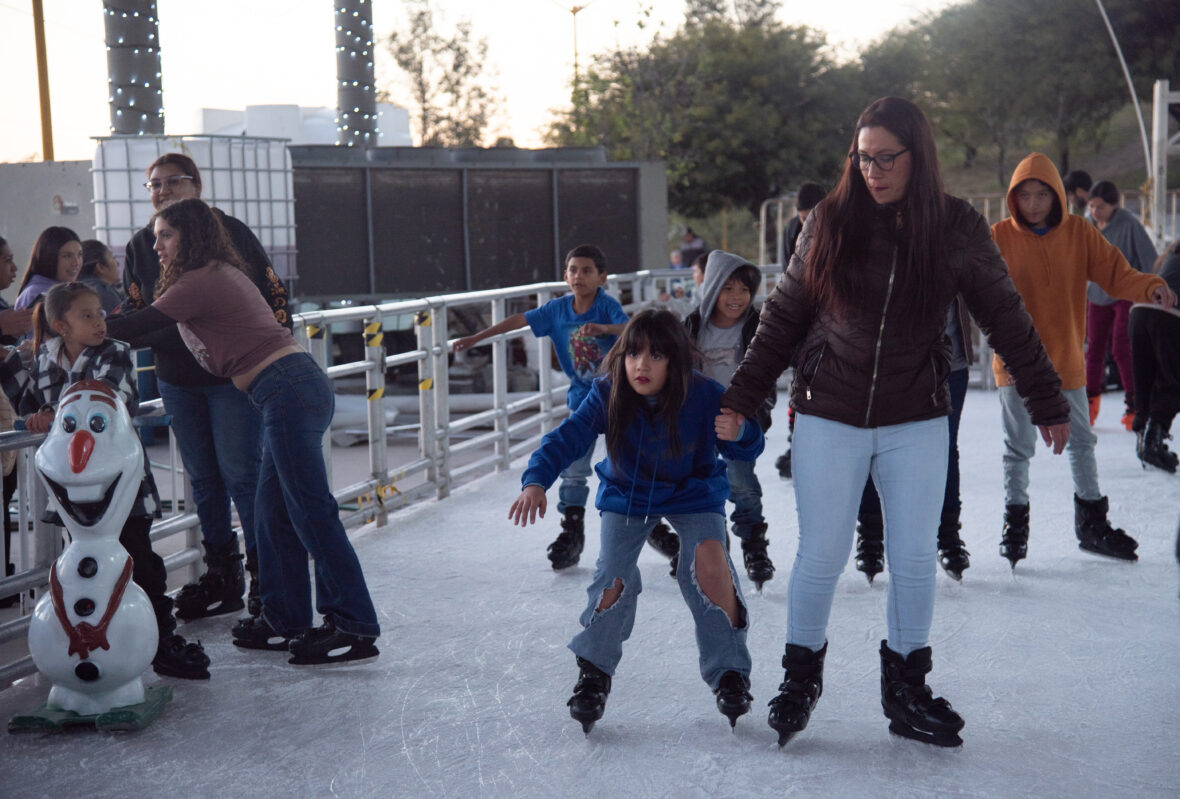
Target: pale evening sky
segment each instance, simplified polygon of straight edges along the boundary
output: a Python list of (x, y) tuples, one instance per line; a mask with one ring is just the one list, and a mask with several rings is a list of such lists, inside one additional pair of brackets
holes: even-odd
[[(167, 134), (195, 133), (199, 107), (239, 108), (263, 103), (335, 107), (334, 4), (329, 0), (158, 0)], [(445, 31), (462, 18), (471, 19), (476, 36), (489, 40), (488, 68), (505, 104), (490, 133), (513, 136), (518, 146), (539, 146), (551, 110), (566, 105), (573, 68), (573, 6), (583, 7), (576, 16), (579, 64), (584, 69), (596, 52), (649, 41), (654, 30), (670, 33), (683, 21), (683, 0), (500, 0), (437, 0)], [(102, 0), (44, 0), (55, 150), (57, 160), (89, 159), (94, 152), (90, 137), (110, 132)], [(41, 139), (31, 0), (0, 0), (0, 162), (40, 159)], [(787, 24), (802, 24), (825, 31), (829, 41), (843, 55), (920, 15), (947, 6), (951, 0), (904, 0), (895, 3), (876, 0), (787, 0), (780, 15)], [(403, 19), (403, 4), (397, 0), (376, 0), (374, 7), (378, 84), (393, 87), (394, 102), (405, 105), (404, 95), (394, 85), (396, 69), (380, 41)], [(652, 11), (646, 30), (636, 27), (645, 5)]]

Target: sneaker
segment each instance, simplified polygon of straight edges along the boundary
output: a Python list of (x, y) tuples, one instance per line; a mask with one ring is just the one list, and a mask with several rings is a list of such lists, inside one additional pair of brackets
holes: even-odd
[(232, 630), (233, 644), (239, 647), (248, 649), (272, 651), (287, 651), (291, 639), (278, 633), (260, 616), (250, 616), (237, 621)]
[(307, 631), (290, 641), (289, 648), (292, 655), (288, 662), (295, 665), (310, 665), (349, 662), (374, 659), (380, 654), (375, 644), (375, 638), (356, 635), (340, 631), (328, 620), (322, 625)]
[(1090, 397), (1088, 401), (1089, 407), (1089, 419), (1091, 427), (1095, 425), (1100, 410), (1101, 396), (1096, 396)]
[(1128, 412), (1121, 417), (1121, 422), (1125, 429), (1129, 432), (1133, 431), (1133, 428), (1135, 417), (1134, 413)]

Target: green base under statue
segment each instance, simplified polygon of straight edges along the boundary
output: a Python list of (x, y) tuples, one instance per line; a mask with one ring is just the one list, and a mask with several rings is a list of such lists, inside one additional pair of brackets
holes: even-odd
[(14, 716), (8, 723), (8, 732), (13, 733), (52, 733), (75, 727), (90, 727), (104, 731), (126, 731), (144, 729), (161, 714), (172, 697), (172, 689), (167, 686), (152, 686), (145, 689), (145, 699), (143, 703), (114, 708), (101, 714), (81, 715), (72, 711), (53, 709), (44, 705), (29, 715)]

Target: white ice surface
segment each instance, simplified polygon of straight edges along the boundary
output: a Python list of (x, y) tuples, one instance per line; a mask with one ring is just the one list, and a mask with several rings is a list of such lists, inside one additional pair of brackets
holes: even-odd
[[(782, 676), (787, 578), (795, 548), (796, 524), (791, 483), (779, 479), (772, 464), (787, 440), (784, 402), (760, 463), (776, 576), (759, 596), (748, 589), (755, 706), (732, 734), (698, 675), (691, 619), (662, 558), (646, 549), (641, 558), (645, 581), (635, 632), (627, 645), (603, 719), (586, 738), (565, 707), (577, 670), (565, 644), (575, 631), (598, 546), (594, 523), (581, 566), (554, 574), (543, 554), (557, 527), (555, 511), (540, 525), (523, 530), (505, 524), (506, 509), (518, 491), (519, 468), (463, 486), (449, 499), (401, 512), (386, 528), (362, 530), (355, 540), (383, 624), (382, 656), (373, 663), (334, 670), (290, 667), (281, 654), (239, 651), (229, 643), (230, 619), (208, 619), (181, 627), (186, 636), (201, 639), (212, 658), (213, 679), (204, 683), (170, 680), (175, 700), (149, 729), (131, 734), (0, 735), (0, 797), (491, 797), (1175, 797), (1180, 795), (1180, 583), (1173, 550), (1178, 518), (1178, 478), (1141, 468), (1133, 453), (1134, 438), (1118, 426), (1119, 399), (1108, 394), (1097, 429), (1101, 485), (1111, 499), (1111, 519), (1140, 540), (1138, 564), (1116, 562), (1080, 552), (1075, 543), (1069, 462), (1040, 448), (1033, 463), (1031, 555), (1013, 573), (996, 552), (1002, 516), (997, 395), (970, 391), (962, 426), (964, 537), (973, 559), (961, 585), (938, 574), (931, 683), (966, 719), (963, 748), (946, 750), (892, 737), (880, 709), (878, 643), (884, 635), (885, 574), (872, 587), (849, 565), (838, 587), (831, 619), (825, 689), (808, 728), (781, 750), (766, 723), (766, 706)], [(0, 693), (2, 719), (37, 708), (49, 689), (31, 678)]]

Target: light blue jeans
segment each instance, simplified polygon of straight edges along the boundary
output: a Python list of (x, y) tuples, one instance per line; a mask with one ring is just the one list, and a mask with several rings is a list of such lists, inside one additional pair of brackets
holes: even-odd
[(561, 481), (558, 493), (558, 514), (564, 514), (567, 507), (585, 507), (588, 501), (589, 493), (588, 479), (592, 469), (592, 459), (594, 451), (593, 443), (586, 453), (569, 465), (566, 469), (561, 472)]
[[(1029, 462), (1035, 453), (1039, 432), (1033, 424), (1021, 399), (1013, 386), (999, 387), (1002, 426), (1004, 438), (1003, 471), (1005, 505), (1025, 505), (1029, 503)], [(1096, 458), (1094, 452), (1097, 439), (1089, 424), (1088, 400), (1085, 387), (1063, 391), (1070, 405), (1070, 434), (1066, 449), (1069, 459), (1076, 495), (1082, 499), (1092, 501), (1103, 498), (1098, 482)]]
[(937, 533), (946, 481), (949, 431), (945, 417), (876, 428), (860, 428), (797, 412), (792, 448), (799, 535), (797, 554), (789, 580), (787, 642), (817, 651), (823, 647), (837, 581), (848, 562), (859, 503), (867, 477), (871, 474), (881, 499), (887, 564), (890, 576), (887, 604), (888, 646), (903, 656), (927, 645), (932, 621), (935, 588)]
[[(570, 641), (569, 649), (612, 676), (621, 658), (623, 642), (630, 636), (635, 619), (638, 599), (642, 586), (637, 560), (650, 531), (660, 519), (657, 515), (647, 518), (604, 512), (601, 516), (600, 551), (593, 580), (587, 591), (589, 602), (580, 619), (583, 630)], [(665, 515), (680, 537), (681, 549), (677, 578), (682, 595), (694, 618), (701, 676), (711, 689), (715, 689), (725, 671), (732, 670), (748, 678), (751, 670), (751, 659), (747, 647), (748, 613), (734, 566), (726, 554), (743, 624), (735, 629), (724, 611), (707, 597), (697, 583), (694, 555), (698, 544), (709, 539), (725, 543), (725, 516), (716, 512)], [(623, 590), (617, 601), (604, 611), (597, 611), (604, 590), (613, 586), (616, 580), (622, 581)]]

